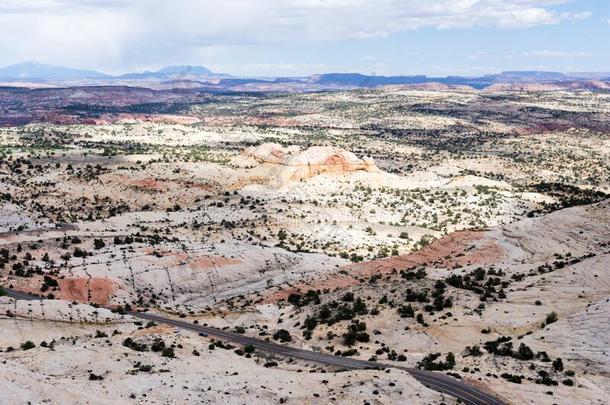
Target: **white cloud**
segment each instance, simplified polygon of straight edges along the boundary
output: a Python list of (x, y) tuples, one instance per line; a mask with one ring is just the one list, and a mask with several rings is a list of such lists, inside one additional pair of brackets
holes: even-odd
[(585, 20), (591, 17), (592, 13), (589, 11), (585, 11), (583, 12), (573, 13), (567, 12), (561, 13), (560, 16), (563, 19), (580, 21)]
[(528, 57), (558, 58), (584, 57), (592, 56), (590, 52), (580, 51), (574, 51), (552, 50), (534, 50), (532, 51), (523, 52), (521, 56)]
[(488, 52), (482, 51), (478, 51), (468, 56), (469, 61), (470, 60), (477, 60), (482, 59), (488, 56)]
[(295, 40), (332, 40), (382, 38), (402, 31), (428, 27), (443, 29), (466, 28), (477, 26), (508, 28), (516, 28), (559, 23), (563, 20), (587, 18), (591, 13), (558, 13), (553, 7), (573, 0), (220, 0), (0, 0), (0, 53), (4, 60), (14, 61), (36, 59), (48, 62), (78, 65), (84, 67), (136, 67), (162, 64), (168, 61), (207, 57), (239, 51), (238, 47)]

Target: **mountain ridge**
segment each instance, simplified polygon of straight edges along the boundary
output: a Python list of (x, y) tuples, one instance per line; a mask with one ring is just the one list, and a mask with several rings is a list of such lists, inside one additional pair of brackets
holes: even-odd
[(135, 72), (131, 72), (119, 75), (112, 75), (93, 70), (81, 69), (32, 61), (28, 61), (9, 65), (4, 67), (0, 68), (0, 80), (15, 80), (19, 81), (26, 80), (47, 81), (60, 80), (115, 79), (130, 79), (134, 80), (145, 79), (154, 79), (167, 80), (184, 79), (206, 77), (230, 77), (228, 74), (216, 73), (203, 66), (183, 65), (177, 65), (167, 66), (155, 71)]
[(496, 85), (564, 85), (570, 88), (594, 88), (606, 89), (610, 80), (610, 73), (599, 72), (579, 73), (565, 73), (549, 71), (508, 71), (480, 76), (460, 76), (430, 77), (426, 75), (368, 75), (356, 72), (331, 72), (299, 77), (273, 77), (269, 78), (251, 77), (235, 77), (228, 74), (217, 73), (203, 66), (187, 65), (175, 65), (167, 66), (155, 71), (130, 72), (119, 75), (111, 75), (92, 70), (80, 69), (34, 62), (23, 62), (0, 68), (0, 81), (17, 83), (32, 82), (73, 86), (75, 81), (79, 85), (112, 85), (114, 81), (133, 81), (135, 86), (160, 84), (167, 86), (174, 82), (179, 83), (184, 87), (208, 87), (224, 89), (239, 86), (249, 91), (258, 85), (266, 87), (272, 86), (301, 87), (312, 86), (318, 89), (349, 88), (371, 88), (384, 86), (425, 85), (438, 84), (448, 86), (467, 86), (477, 89), (482, 89)]
[(94, 70), (78, 69), (62, 66), (42, 63), (31, 61), (19, 63), (0, 68), (0, 79), (36, 80), (69, 80), (78, 78), (85, 79), (99, 79), (110, 78), (111, 76)]

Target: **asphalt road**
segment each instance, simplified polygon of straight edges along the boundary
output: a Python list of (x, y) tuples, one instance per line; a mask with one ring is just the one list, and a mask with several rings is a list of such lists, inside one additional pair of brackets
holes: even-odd
[[(174, 327), (198, 333), (204, 333), (211, 337), (232, 342), (241, 345), (251, 345), (258, 351), (277, 356), (293, 358), (315, 363), (333, 366), (345, 369), (382, 369), (393, 368), (407, 371), (418, 381), (427, 387), (436, 391), (447, 394), (459, 399), (467, 405), (504, 405), (504, 403), (496, 398), (475, 387), (471, 386), (460, 380), (437, 372), (433, 372), (370, 361), (361, 360), (287, 346), (207, 326), (200, 325), (143, 312), (130, 312), (129, 315), (146, 320), (167, 324)], [(39, 300), (39, 297), (4, 288), (7, 295), (18, 300)]]

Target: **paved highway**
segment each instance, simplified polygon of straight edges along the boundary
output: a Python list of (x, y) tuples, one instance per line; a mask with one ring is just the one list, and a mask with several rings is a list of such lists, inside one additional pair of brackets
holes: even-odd
[[(467, 405), (504, 405), (503, 402), (479, 389), (469, 385), (460, 380), (441, 373), (426, 371), (414, 368), (409, 368), (369, 361), (361, 360), (287, 346), (207, 326), (190, 323), (145, 312), (130, 312), (129, 315), (146, 320), (167, 324), (178, 328), (199, 333), (204, 333), (211, 337), (232, 342), (241, 345), (251, 345), (258, 351), (273, 355), (298, 359), (321, 364), (334, 366), (346, 369), (382, 369), (393, 368), (406, 371), (422, 384), (433, 390), (447, 394), (459, 399)], [(39, 300), (39, 297), (8, 289), (4, 289), (8, 296), (20, 300)]]

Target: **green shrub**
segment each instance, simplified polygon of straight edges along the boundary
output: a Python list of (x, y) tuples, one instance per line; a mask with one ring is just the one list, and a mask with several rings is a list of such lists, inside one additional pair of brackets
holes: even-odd
[(175, 358), (175, 356), (174, 349), (171, 347), (167, 347), (163, 349), (162, 354), (163, 357), (174, 358)]
[(441, 353), (433, 353), (426, 356), (419, 362), (417, 363), (417, 367), (422, 368), (425, 370), (434, 371), (441, 371), (453, 369), (455, 365), (455, 357), (453, 353), (449, 352), (446, 356), (445, 361), (441, 361), (435, 362), (441, 355)]
[(558, 319), (557, 314), (554, 312), (550, 312), (552, 313), (547, 314), (546, 319), (546, 325), (548, 325), (557, 321)]
[(280, 329), (274, 333), (273, 338), (275, 340), (279, 340), (282, 342), (288, 342), (292, 340), (290, 333), (286, 330), (284, 329)]

